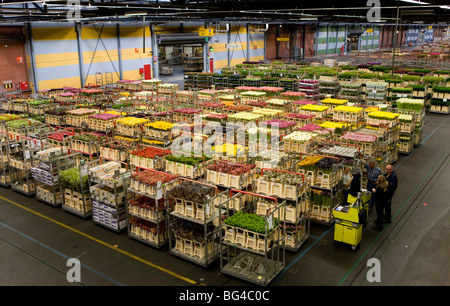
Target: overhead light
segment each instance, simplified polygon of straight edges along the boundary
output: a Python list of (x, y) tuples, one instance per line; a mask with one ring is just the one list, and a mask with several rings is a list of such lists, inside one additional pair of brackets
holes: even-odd
[(442, 9), (449, 9), (450, 11), (450, 6), (446, 5), (442, 6), (438, 6)]
[(434, 10), (404, 10), (406, 11), (402, 11), (402, 15), (406, 15), (404, 16), (410, 15), (408, 16), (415, 15), (430, 15), (434, 14)]
[(125, 13), (125, 16), (138, 16), (147, 15), (147, 13), (145, 12), (137, 12), (135, 13)]
[(400, 1), (409, 3), (418, 4), (424, 5), (428, 5), (431, 3), (423, 2), (419, 1), (421, 0), (400, 0)]

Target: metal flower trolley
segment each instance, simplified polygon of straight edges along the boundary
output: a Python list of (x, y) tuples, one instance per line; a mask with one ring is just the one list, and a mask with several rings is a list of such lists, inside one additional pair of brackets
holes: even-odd
[(121, 232), (126, 229), (126, 195), (124, 182), (131, 174), (126, 163), (115, 161), (105, 161), (101, 158), (90, 163), (93, 167), (89, 167), (89, 181), (93, 214), (92, 218), (95, 223), (117, 232)]
[[(79, 154), (76, 158), (76, 162), (74, 167), (61, 171), (59, 177), (60, 177), (61, 189), (64, 190), (64, 195), (62, 205), (62, 210), (80, 217), (87, 220), (92, 214), (92, 205), (89, 187), (88, 163), (83, 155)], [(91, 155), (91, 162), (93, 159)]]
[[(282, 210), (286, 204), (286, 200), (280, 203), (276, 198), (239, 190), (230, 189), (230, 194), (228, 199), (220, 202), (219, 207), (220, 211), (224, 211), (224, 215), (219, 219), (222, 230), (220, 242), (221, 246), (225, 246), (224, 252), (220, 254), (220, 269), (221, 273), (227, 274), (256, 284), (266, 286), (281, 272), (285, 265), (285, 222)], [(265, 216), (258, 216), (251, 207), (256, 205), (248, 205), (245, 210), (237, 211), (230, 208), (234, 201), (241, 200), (244, 195), (251, 195), (257, 202), (256, 198), (269, 199), (275, 202), (273, 207), (268, 209)], [(231, 195), (234, 191), (235, 195)]]
[(61, 187), (59, 180), (60, 172), (75, 166), (76, 158), (77, 154), (68, 154), (68, 149), (63, 147), (55, 147), (51, 145), (47, 145), (40, 151), (36, 152), (35, 159), (37, 163), (31, 170), (32, 175), (36, 182), (36, 198), (40, 201), (55, 207), (58, 207), (62, 205), (64, 195), (64, 191)]
[[(35, 145), (36, 141), (22, 136), (16, 136), (18, 140), (11, 144), (9, 154), (9, 167), (11, 182), (11, 189), (30, 197), (34, 196), (35, 192), (35, 181), (32, 176), (31, 169), (34, 164), (34, 154), (37, 150)], [(35, 144), (31, 145), (31, 143)]]
[[(257, 193), (273, 197), (285, 202), (285, 206), (280, 208), (285, 222), (286, 237), (285, 244), (286, 249), (293, 251), (297, 251), (309, 236), (310, 230), (310, 220), (309, 216), (310, 212), (309, 192), (310, 194), (311, 183), (309, 179), (305, 180), (305, 175), (301, 173), (263, 168), (261, 171), (261, 175), (256, 182), (255, 186)], [(268, 209), (273, 208), (273, 202), (259, 199), (256, 204), (257, 205), (256, 212), (259, 215), (265, 216)]]
[[(132, 173), (130, 178), (125, 181), (126, 187), (127, 208), (126, 212), (127, 218), (127, 232), (129, 237), (154, 247), (160, 248), (168, 242), (168, 237), (167, 220), (166, 216), (167, 212), (167, 199), (166, 192), (179, 183), (178, 175), (169, 174), (152, 169), (140, 167), (136, 167)], [(130, 199), (127, 193), (131, 194)]]
[(220, 229), (219, 225), (220, 211), (214, 204), (215, 201), (220, 195), (217, 187), (209, 184), (180, 177), (178, 180), (180, 183), (173, 187), (167, 192), (168, 206), (169, 252), (174, 255), (182, 258), (202, 266), (206, 267), (218, 259), (221, 252), (220, 243)]

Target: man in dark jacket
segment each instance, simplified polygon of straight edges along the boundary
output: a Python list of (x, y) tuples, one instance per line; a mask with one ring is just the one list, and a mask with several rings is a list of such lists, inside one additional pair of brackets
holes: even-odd
[(386, 172), (384, 176), (385, 176), (387, 181), (389, 182), (388, 193), (387, 197), (388, 197), (387, 205), (385, 207), (384, 219), (385, 223), (390, 223), (391, 221), (391, 205), (392, 199), (394, 195), (398, 185), (398, 179), (396, 173), (393, 168), (394, 167), (390, 164), (386, 166)]

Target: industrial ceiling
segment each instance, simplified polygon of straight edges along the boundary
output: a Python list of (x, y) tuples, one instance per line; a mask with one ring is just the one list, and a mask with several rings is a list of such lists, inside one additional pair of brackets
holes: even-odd
[(368, 14), (372, 14), (380, 6), (377, 22), (391, 24), (396, 22), (397, 16), (400, 23), (415, 23), (448, 25), (450, 21), (450, 0), (444, 0), (338, 0), (317, 0), (313, 1), (271, 0), (161, 0), (142, 1), (96, 0), (87, 1), (79, 0), (57, 1), (14, 1), (2, 0), (0, 4), (0, 22), (10, 24), (42, 21), (53, 22), (64, 22), (76, 20), (85, 23), (94, 22), (134, 22), (143, 20), (157, 23), (180, 22), (213, 22), (282, 23), (329, 22), (358, 23), (369, 23)]

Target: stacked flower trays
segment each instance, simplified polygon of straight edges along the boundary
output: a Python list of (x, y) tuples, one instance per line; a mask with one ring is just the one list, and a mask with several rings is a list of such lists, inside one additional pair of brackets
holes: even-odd
[(59, 176), (62, 171), (69, 169), (75, 166), (76, 157), (79, 153), (72, 154), (68, 154), (68, 149), (61, 147), (53, 147), (51, 146), (38, 151), (35, 156), (36, 164), (31, 170), (32, 175), (36, 183), (36, 198), (42, 202), (55, 207), (61, 206), (63, 201), (64, 192), (59, 181)]
[(425, 100), (417, 98), (411, 99), (403, 98), (398, 100), (397, 101), (397, 109), (396, 109), (399, 114), (409, 115), (413, 116), (414, 119), (412, 123), (414, 131), (414, 136), (413, 134), (414, 142), (414, 146), (417, 147), (419, 146), (422, 140), (422, 129), (424, 124), (425, 110)]
[(125, 181), (130, 177), (131, 173), (126, 167), (128, 165), (114, 161), (104, 161), (101, 158), (88, 164), (89, 180), (89, 187), (92, 203), (92, 218), (95, 223), (107, 228), (116, 232), (120, 232), (126, 229), (126, 209), (127, 195), (125, 188)]
[(287, 135), (282, 138), (283, 142), (283, 149), (286, 151), (290, 151), (294, 152), (303, 153), (312, 152), (314, 145), (314, 139), (317, 138), (317, 134), (313, 132), (305, 131), (295, 131)]
[[(273, 169), (261, 168), (261, 175), (257, 180), (255, 184), (255, 189), (257, 193), (267, 196), (276, 198), (280, 201), (285, 201), (286, 205), (281, 208), (281, 214), (284, 214), (285, 222), (286, 237), (285, 246), (287, 250), (297, 251), (309, 236), (309, 220), (307, 217), (310, 211), (310, 206), (309, 197), (311, 182), (305, 178), (304, 174), (288, 171)], [(256, 212), (258, 215), (265, 216), (270, 209), (274, 209), (275, 202), (262, 198), (258, 198)]]
[(81, 127), (84, 125), (88, 125), (90, 116), (99, 113), (98, 109), (80, 108), (79, 109), (69, 110), (66, 111), (66, 124), (72, 126), (77, 127)]
[(226, 188), (232, 188), (241, 190), (246, 188), (253, 183), (256, 178), (256, 166), (253, 164), (240, 163), (232, 162), (224, 160), (211, 160), (206, 163), (206, 181), (207, 183), (219, 186)]
[(172, 153), (168, 150), (152, 146), (144, 146), (140, 145), (138, 149), (134, 150), (129, 153), (129, 161), (130, 165), (137, 167), (146, 168), (157, 170), (163, 170), (164, 166), (164, 156)]
[(219, 210), (214, 204), (215, 198), (219, 196), (218, 189), (216, 186), (197, 181), (180, 178), (180, 183), (172, 188), (167, 192), (168, 206), (169, 252), (174, 255), (206, 267), (219, 258), (220, 250), (220, 243)]
[[(167, 243), (169, 238), (166, 214), (167, 212), (167, 191), (174, 187), (179, 183), (178, 176), (176, 175), (141, 167), (136, 167), (131, 174), (131, 177), (126, 182), (126, 194), (131, 194), (131, 198), (142, 203), (150, 203), (154, 208), (149, 212), (141, 211), (133, 206), (141, 206), (133, 202), (127, 202), (127, 231), (129, 237), (138, 240), (156, 248), (160, 248)], [(125, 197), (128, 199), (128, 195)]]
[(360, 104), (363, 102), (363, 98), (362, 93), (363, 93), (361, 84), (357, 83), (346, 83), (342, 84), (341, 82), (340, 87), (340, 91), (338, 95), (338, 98), (347, 100), (350, 102)]
[(334, 221), (332, 210), (335, 206), (339, 204), (342, 192), (340, 186), (341, 176), (340, 169), (335, 165), (340, 162), (339, 158), (309, 153), (307, 154), (301, 154), (300, 158), (295, 166), (296, 171), (304, 174), (311, 184), (309, 196), (310, 206), (310, 212), (309, 217), (312, 222), (327, 225), (331, 225)]
[(320, 100), (319, 99), (319, 80), (311, 79), (300, 79), (298, 82), (298, 90), (306, 94), (305, 98), (309, 100), (316, 101)]
[(61, 189), (64, 190), (64, 195), (62, 205), (63, 210), (67, 212), (78, 216), (82, 218), (87, 219), (92, 216), (92, 203), (89, 188), (89, 182), (88, 165), (86, 160), (82, 159), (72, 167), (61, 171), (59, 175), (61, 184)]
[(449, 105), (450, 97), (450, 87), (446, 86), (435, 86), (431, 89), (433, 90), (432, 97), (430, 103), (430, 109), (429, 111), (433, 113), (446, 114), (450, 114), (450, 109)]
[(385, 82), (372, 82), (374, 81), (366, 83), (365, 92), (366, 98), (365, 96), (365, 101), (367, 105), (376, 105), (381, 103), (385, 103), (387, 95), (387, 83)]
[[(281, 212), (286, 203), (285, 201), (280, 201), (273, 197), (266, 196), (256, 193), (230, 189), (228, 199), (220, 202), (219, 209), (224, 212), (222, 218), (219, 218), (221, 231), (220, 244), (225, 249), (220, 254), (220, 269), (221, 273), (233, 276), (252, 283), (265, 286), (271, 283), (279, 273), (283, 270), (285, 263), (284, 241), (286, 225), (284, 221), (284, 216)], [(275, 202), (272, 208), (268, 209), (264, 216), (257, 215), (255, 209), (257, 201), (267, 199)], [(250, 204), (248, 210), (244, 211), (236, 211), (231, 208), (236, 201), (241, 201), (244, 195), (251, 196)]]
[(335, 98), (338, 96), (340, 89), (340, 83), (336, 80), (329, 79), (327, 80), (322, 80), (322, 78), (319, 82), (319, 99), (330, 98)]
[(11, 150), (15, 150), (15, 146), (10, 145), (15, 143), (15, 140), (11, 139), (9, 134), (5, 133), (1, 133), (0, 135), (1, 139), (0, 146), (0, 185), (7, 188), (10, 187), (11, 183), (11, 178), (9, 164), (9, 155)]
[(17, 137), (17, 140), (10, 144), (9, 157), (9, 171), (11, 182), (11, 189), (15, 191), (30, 197), (34, 196), (36, 192), (36, 184), (33, 178), (31, 171), (36, 162), (34, 157), (36, 152), (39, 150), (39, 147), (32, 145), (30, 140), (23, 137)]
[(144, 125), (149, 122), (149, 119), (145, 118), (139, 118), (127, 116), (128, 117), (123, 117), (116, 120), (117, 126), (117, 128), (116, 133), (120, 135), (125, 136), (137, 138), (141, 136), (144, 129)]

